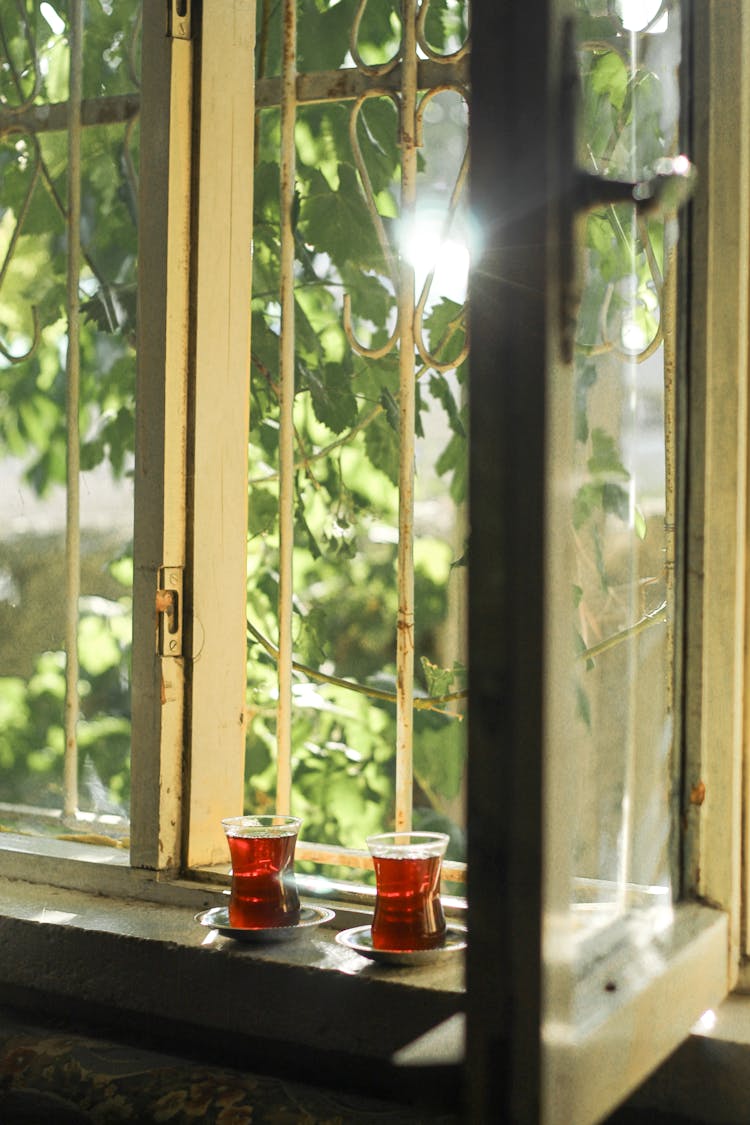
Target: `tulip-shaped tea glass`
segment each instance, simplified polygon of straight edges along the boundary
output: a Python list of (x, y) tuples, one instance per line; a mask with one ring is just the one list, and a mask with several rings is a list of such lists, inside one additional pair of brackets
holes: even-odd
[(301, 820), (292, 816), (269, 814), (228, 818), (222, 821), (232, 860), (232, 877), (229, 907), (229, 922), (233, 928), (262, 929), (296, 925), (300, 915), (300, 904), (293, 867), (295, 847)]
[(440, 877), (442, 861), (449, 839), (444, 833), (402, 831), (370, 836), (366, 842), (374, 863), (376, 878), (376, 902), (371, 932), (372, 944), (375, 949), (403, 952), (433, 949), (444, 944), (446, 925), (440, 897)]

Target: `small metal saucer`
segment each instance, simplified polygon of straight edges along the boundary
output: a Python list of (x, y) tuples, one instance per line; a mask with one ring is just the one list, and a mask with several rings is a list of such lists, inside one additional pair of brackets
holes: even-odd
[(335, 917), (335, 912), (330, 909), (317, 906), (302, 906), (299, 919), (294, 925), (256, 929), (249, 929), (230, 926), (228, 906), (218, 906), (197, 914), (194, 918), (200, 925), (218, 930), (220, 934), (240, 941), (260, 943), (286, 941), (295, 939), (308, 930), (330, 921)]
[(441, 946), (426, 950), (401, 951), (377, 949), (373, 946), (370, 925), (360, 926), (336, 933), (337, 942), (367, 958), (380, 963), (405, 966), (424, 964), (442, 959), (465, 948), (467, 943), (467, 930), (459, 925), (448, 923), (444, 942)]

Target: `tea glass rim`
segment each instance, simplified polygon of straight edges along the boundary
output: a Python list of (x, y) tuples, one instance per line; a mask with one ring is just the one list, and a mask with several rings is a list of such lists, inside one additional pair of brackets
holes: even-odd
[(245, 814), (240, 816), (222, 818), (222, 826), (226, 836), (238, 836), (253, 837), (254, 835), (279, 837), (296, 835), (301, 827), (302, 819), (293, 815), (281, 814)]
[(423, 856), (442, 856), (447, 848), (450, 838), (447, 833), (415, 830), (400, 830), (392, 832), (380, 833), (367, 837), (365, 842), (372, 855), (376, 857), (381, 850), (417, 851)]

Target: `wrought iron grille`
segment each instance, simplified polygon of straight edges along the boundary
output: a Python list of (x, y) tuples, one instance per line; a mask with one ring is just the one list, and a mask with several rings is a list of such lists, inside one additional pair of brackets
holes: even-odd
[[(443, 53), (434, 50), (427, 37), (432, 0), (404, 0), (398, 8), (400, 39), (390, 57), (369, 63), (363, 56), (359, 33), (368, 8), (367, 0), (357, 2), (349, 31), (348, 65), (332, 71), (312, 72), (299, 67), (296, 0), (284, 0), (280, 75), (257, 79), (257, 113), (280, 106), (281, 267), (279, 353), (279, 559), (278, 646), (271, 646), (250, 623), (251, 638), (264, 644), (278, 662), (276, 809), (290, 811), (293, 764), (293, 678), (296, 667), (293, 645), (295, 475), (300, 468), (295, 459), (295, 301), (298, 194), (295, 172), (297, 122), (304, 107), (326, 103), (346, 108), (351, 155), (369, 223), (376, 236), (380, 262), (373, 266), (394, 299), (395, 311), (377, 341), (359, 338), (350, 293), (345, 290), (340, 315), (351, 352), (376, 364), (392, 355), (398, 358), (398, 388), (392, 404), (398, 430), (398, 523), (396, 655), (396, 751), (395, 826), (403, 829), (412, 825), (413, 763), (413, 717), (415, 709), (454, 706), (466, 693), (460, 690), (426, 698), (414, 688), (415, 626), (414, 579), (414, 476), (418, 379), (427, 370), (443, 373), (457, 370), (468, 354), (464, 307), (458, 307), (453, 321), (440, 340), (427, 339), (425, 319), (435, 272), (433, 265), (417, 283), (414, 263), (399, 244), (397, 230), (410, 229), (419, 205), (418, 165), (425, 117), (438, 94), (451, 91), (468, 106), (468, 36)], [(363, 118), (367, 107), (382, 100), (394, 107), (400, 163), (397, 217), (383, 215), (368, 164), (368, 150), (378, 143)], [(448, 195), (440, 235), (448, 237), (466, 189), (469, 151), (466, 147)], [(298, 845), (300, 856), (334, 864), (369, 865), (366, 856), (304, 841)], [(371, 414), (361, 415), (351, 432), (364, 427), (385, 407), (379, 402)], [(362, 690), (340, 677), (317, 676), (312, 677)], [(452, 337), (459, 339), (448, 356), (446, 346)], [(262, 73), (264, 45), (260, 45), (260, 63)]]

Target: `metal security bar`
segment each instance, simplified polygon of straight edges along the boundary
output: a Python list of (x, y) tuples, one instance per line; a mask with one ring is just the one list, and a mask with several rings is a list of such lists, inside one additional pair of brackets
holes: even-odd
[[(398, 303), (400, 396), (399, 405), (399, 492), (397, 674), (396, 819), (396, 829), (411, 828), (413, 771), (412, 749), (414, 678), (414, 483), (416, 387), (414, 357), (414, 340), (415, 278), (413, 265), (401, 254), (399, 265)], [(406, 0), (403, 10), (402, 88), (400, 102), (400, 142), (402, 154), (401, 200), (402, 218), (407, 224), (413, 219), (416, 197), (416, 104), (416, 24), (417, 6), (415, 0)]]
[[(368, 0), (359, 1), (350, 31), (350, 55), (356, 67), (327, 72), (297, 74), (296, 0), (284, 0), (281, 77), (259, 79), (256, 88), (256, 109), (281, 106), (281, 324), (279, 354), (279, 540), (278, 649), (265, 644), (277, 661), (277, 810), (290, 812), (292, 780), (292, 678), (295, 665), (292, 645), (294, 461), (294, 400), (295, 132), (297, 106), (326, 102), (351, 102), (349, 129), (352, 151), (367, 209), (376, 232), (397, 301), (397, 321), (386, 345), (370, 349), (358, 341), (353, 328), (349, 295), (344, 293), (344, 329), (354, 352), (377, 360), (398, 349), (399, 367), (398, 421), (399, 447), (398, 491), (399, 495), (396, 648), (396, 778), (395, 827), (406, 830), (412, 825), (414, 673), (414, 484), (417, 359), (441, 372), (456, 368), (465, 358), (468, 347), (448, 363), (429, 353), (422, 324), (435, 270), (429, 272), (419, 296), (415, 290), (415, 268), (407, 256), (392, 245), (381, 218), (358, 136), (358, 124), (363, 106), (372, 98), (391, 98), (398, 112), (400, 163), (400, 222), (406, 224), (414, 217), (417, 203), (417, 163), (425, 111), (435, 94), (451, 89), (467, 100), (468, 41), (449, 54), (442, 55), (433, 50), (424, 34), (431, 0), (401, 0), (401, 42), (395, 55), (382, 64), (367, 64), (360, 53), (358, 37)], [(299, 857), (337, 864), (370, 865), (365, 856), (300, 841)], [(464, 154), (444, 226), (447, 232), (466, 183), (469, 153)], [(461, 879), (464, 865), (448, 865), (446, 875)]]
[(66, 389), (67, 439), (66, 488), (66, 659), (64, 813), (74, 817), (78, 807), (78, 745), (77, 736), (79, 713), (78, 695), (79, 683), (78, 632), (81, 546), (80, 541), (80, 321), (81, 161), (80, 109), (82, 98), (83, 58), (83, 15), (82, 0), (71, 0), (69, 34), (68, 163), (68, 200), (66, 221), (68, 241)]
[(279, 690), (277, 729), (278, 748), (277, 771), (277, 810), (282, 813), (290, 812), (291, 788), (292, 663), (293, 659), (292, 632), (293, 565), (294, 528), (293, 524), (294, 426), (293, 420), (295, 355), (294, 304), (294, 233), (292, 223), (295, 187), (296, 51), (296, 0), (284, 0), (282, 71), (280, 192), (281, 196), (281, 314), (280, 355), (279, 504), (280, 542), (278, 623), (279, 633), (278, 680)]

